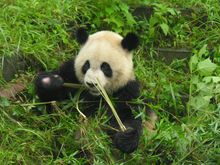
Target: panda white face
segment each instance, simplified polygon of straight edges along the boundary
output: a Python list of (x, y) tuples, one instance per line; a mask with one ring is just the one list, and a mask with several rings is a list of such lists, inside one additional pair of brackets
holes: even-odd
[(135, 79), (133, 68), (132, 56), (131, 52), (126, 49), (122, 47), (121, 43), (123, 39), (121, 36), (116, 33), (108, 31), (101, 31), (89, 36), (82, 48), (80, 50), (75, 60), (75, 69), (76, 75), (80, 82), (84, 84), (89, 90), (91, 94), (96, 95), (100, 95), (96, 87), (98, 79), (99, 82), (109, 94), (111, 94), (127, 84), (128, 81)]

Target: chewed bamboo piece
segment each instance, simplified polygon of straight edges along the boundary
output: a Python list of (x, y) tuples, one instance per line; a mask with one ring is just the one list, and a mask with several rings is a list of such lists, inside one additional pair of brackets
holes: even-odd
[(120, 127), (120, 128), (123, 132), (126, 131), (126, 128), (123, 124), (120, 118), (117, 113), (117, 112), (112, 103), (110, 99), (111, 98), (109, 98), (107, 93), (103, 87), (100, 83), (98, 79), (96, 81), (98, 85), (98, 86), (95, 87), (99, 90), (99, 91), (102, 96), (108, 104), (112, 111), (114, 116), (115, 116), (116, 119)]

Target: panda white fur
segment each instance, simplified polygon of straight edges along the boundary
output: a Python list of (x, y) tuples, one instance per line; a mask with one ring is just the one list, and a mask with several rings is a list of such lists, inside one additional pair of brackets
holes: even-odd
[[(131, 80), (135, 80), (133, 69), (132, 55), (130, 51), (126, 50), (121, 46), (121, 42), (123, 38), (119, 35), (113, 32), (107, 31), (102, 31), (94, 34), (90, 35), (87, 41), (80, 51), (78, 55), (75, 60), (75, 66), (76, 76), (80, 82), (84, 84), (94, 93), (98, 93), (97, 89), (92, 85), (96, 81), (96, 77), (100, 82), (101, 84), (109, 94), (111, 94), (127, 84)], [(90, 66), (85, 74), (81, 71), (84, 64), (88, 64)]]
[[(77, 31), (76, 36), (78, 41), (82, 46), (77, 56), (72, 60), (70, 60), (65, 63), (58, 69), (54, 71), (41, 73), (37, 76), (35, 83), (37, 95), (38, 95), (41, 101), (63, 100), (69, 98), (70, 94), (73, 95), (78, 91), (74, 89), (63, 87), (63, 82), (78, 83), (84, 84), (89, 89), (80, 96), (87, 101), (92, 101), (95, 103), (91, 103), (82, 110), (88, 116), (95, 114), (98, 109), (101, 96), (99, 94), (95, 86), (96, 80), (97, 78), (103, 87), (104, 87), (108, 94), (118, 100), (115, 104), (117, 112), (123, 123), (127, 127), (127, 131), (123, 132), (112, 131), (108, 131), (108, 133), (112, 139), (115, 146), (123, 152), (130, 153), (137, 149), (142, 128), (142, 121), (140, 117), (135, 118), (132, 111), (138, 111), (139, 109), (138, 105), (133, 105), (128, 102), (139, 97), (140, 93), (139, 83), (135, 78), (132, 57), (132, 50), (138, 46), (138, 37), (133, 33), (128, 33), (124, 38), (118, 34), (110, 31), (100, 31), (88, 36), (87, 32), (81, 28)], [(108, 124), (118, 129), (119, 127), (114, 117), (112, 116)], [(111, 111), (107, 110), (111, 116)]]

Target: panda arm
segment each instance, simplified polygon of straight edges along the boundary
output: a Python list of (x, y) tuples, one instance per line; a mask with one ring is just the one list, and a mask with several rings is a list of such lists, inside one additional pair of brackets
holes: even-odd
[[(141, 117), (139, 117), (135, 118), (134, 113), (133, 115), (132, 110), (138, 111), (139, 109), (138, 105), (135, 105), (128, 102), (134, 99), (138, 98), (140, 94), (140, 87), (138, 81), (129, 81), (126, 86), (118, 90), (114, 95), (114, 97), (118, 98), (117, 109), (117, 111), (123, 123), (127, 129), (125, 132), (114, 132), (113, 137), (113, 141), (116, 147), (120, 149), (121, 151), (126, 153), (130, 153), (137, 149), (139, 141), (140, 136), (142, 131), (142, 121)], [(110, 123), (112, 127), (118, 127), (118, 125), (114, 118), (113, 118)]]
[(51, 72), (45, 72), (38, 74), (36, 79), (35, 80), (35, 86), (36, 92), (38, 96), (41, 101), (52, 101), (57, 100), (55, 101), (67, 99), (70, 93), (74, 94), (75, 92), (75, 90), (70, 88), (67, 88), (63, 87), (63, 83), (66, 82), (75, 83), (79, 83), (75, 75), (74, 66), (74, 60), (70, 60), (66, 62), (60, 67), (60, 68)]
[(114, 97), (115, 97), (122, 101), (130, 101), (130, 100), (138, 98), (140, 94), (140, 85), (138, 81), (136, 80), (132, 80), (128, 82), (125, 86), (121, 88), (116, 92), (114, 93)]

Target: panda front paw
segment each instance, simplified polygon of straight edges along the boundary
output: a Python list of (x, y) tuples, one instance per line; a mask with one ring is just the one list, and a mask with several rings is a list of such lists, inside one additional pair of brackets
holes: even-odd
[(136, 130), (132, 128), (128, 128), (125, 132), (117, 132), (114, 137), (113, 141), (116, 147), (120, 150), (125, 153), (131, 153), (137, 149), (139, 141), (139, 136), (137, 130)]
[(36, 81), (37, 86), (47, 90), (53, 90), (60, 89), (63, 85), (64, 81), (63, 81), (62, 77), (58, 76), (60, 75), (54, 74), (43, 74), (39, 75)]

